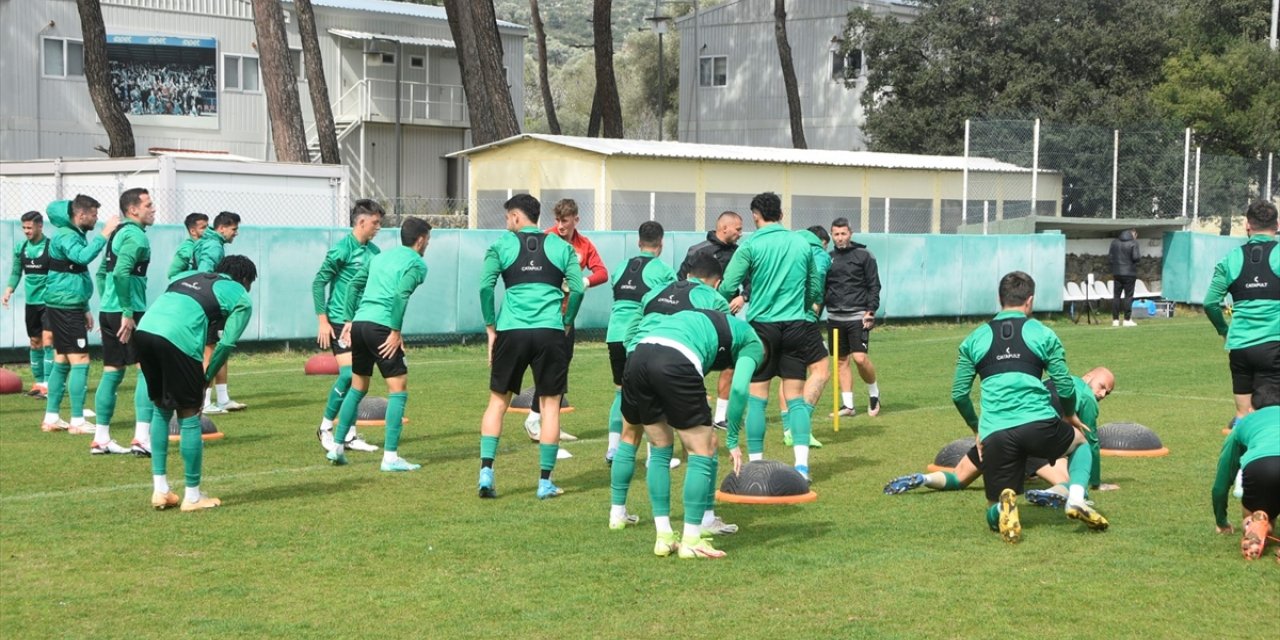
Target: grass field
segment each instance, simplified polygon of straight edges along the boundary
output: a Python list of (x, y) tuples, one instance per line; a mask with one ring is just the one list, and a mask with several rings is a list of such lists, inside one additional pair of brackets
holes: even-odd
[[(652, 557), (653, 531), (642, 474), (632, 488), (631, 510), (644, 518), (637, 529), (607, 531), (608, 469), (603, 462), (607, 412), (612, 392), (604, 344), (579, 344), (571, 378), (572, 412), (563, 427), (581, 438), (554, 472), (566, 495), (544, 503), (534, 499), (538, 454), (511, 413), (497, 462), (499, 500), (481, 502), (475, 494), (479, 419), (487, 400), (484, 352), (474, 347), (412, 349), (409, 418), (400, 452), (425, 467), (415, 474), (380, 474), (377, 454), (353, 453), (349, 467), (327, 466), (314, 434), (331, 379), (301, 375), (306, 352), (233, 357), (231, 394), (250, 409), (214, 420), (227, 437), (206, 447), (204, 488), (225, 501), (220, 509), (195, 514), (151, 511), (149, 461), (121, 456), (89, 457), (89, 437), (40, 432), (41, 402), (18, 396), (0, 396), (0, 638), (277, 637), (793, 637), (868, 638), (1091, 637), (1263, 637), (1280, 609), (1280, 567), (1272, 555), (1248, 564), (1238, 554), (1238, 535), (1215, 535), (1209, 496), (1223, 425), (1232, 412), (1225, 352), (1203, 317), (1145, 322), (1136, 330), (1056, 323), (1074, 373), (1105, 364), (1118, 375), (1117, 391), (1102, 404), (1102, 421), (1137, 421), (1155, 429), (1172, 453), (1160, 459), (1103, 458), (1103, 479), (1122, 488), (1093, 496), (1113, 525), (1105, 534), (1090, 533), (1058, 512), (1024, 507), (1024, 543), (1010, 547), (986, 530), (981, 482), (964, 492), (881, 495), (888, 478), (923, 468), (945, 443), (970, 433), (951, 406), (949, 392), (956, 347), (972, 324), (886, 327), (872, 337), (885, 408), (880, 417), (843, 419), (840, 433), (831, 432), (828, 393), (815, 417), (815, 433), (827, 446), (812, 455), (817, 503), (787, 507), (718, 506), (719, 514), (743, 529), (716, 542), (730, 554), (725, 560), (693, 562)], [(127, 443), (133, 422), (131, 373), (122, 389), (115, 436)], [(771, 405), (767, 457), (791, 462), (781, 440), (775, 399)], [(181, 456), (172, 447), (169, 480), (181, 491)], [(673, 477), (674, 519), (679, 524), (683, 466)], [(365, 430), (371, 441), (381, 443), (381, 430)]]

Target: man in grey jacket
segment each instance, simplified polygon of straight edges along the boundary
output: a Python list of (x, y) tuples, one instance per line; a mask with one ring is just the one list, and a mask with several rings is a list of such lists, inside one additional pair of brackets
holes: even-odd
[(1125, 229), (1110, 245), (1109, 258), (1113, 281), (1112, 326), (1120, 326), (1119, 314), (1123, 311), (1124, 318), (1123, 326), (1129, 327), (1136, 326), (1131, 318), (1134, 290), (1140, 253), (1136, 229)]

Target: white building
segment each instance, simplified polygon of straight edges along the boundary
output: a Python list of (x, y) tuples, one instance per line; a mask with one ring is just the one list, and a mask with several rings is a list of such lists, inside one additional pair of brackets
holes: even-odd
[[(464, 197), (465, 174), (447, 155), (470, 146), (469, 125), (457, 56), (444, 10), (437, 7), (382, 0), (313, 0), (326, 78), (352, 194), (383, 198), (394, 197), (398, 164), (403, 197), (440, 198)], [(261, 79), (251, 4), (246, 0), (101, 0), (117, 96), (128, 109), (139, 156), (152, 147), (219, 152), (264, 160), (275, 160)], [(83, 71), (81, 27), (75, 0), (2, 0), (0, 8), (0, 161), (98, 157), (107, 140), (88, 95)], [(498, 21), (516, 117), (523, 120), (523, 26)], [(284, 0), (288, 36), (312, 158), (318, 162), (318, 150), (294, 7)], [(402, 156), (397, 163), (394, 131), (397, 68), (401, 75)]]
[[(678, 137), (682, 142), (792, 148), (789, 111), (775, 34), (773, 0), (732, 0), (676, 20), (681, 46)], [(802, 109), (805, 138), (810, 149), (866, 150), (862, 128), (865, 118), (860, 102), (865, 84), (866, 65), (860, 53), (841, 54), (848, 13), (856, 7), (910, 21), (916, 13), (915, 3), (909, 0), (790, 0), (786, 2), (788, 36)], [(856, 79), (853, 87), (845, 86), (846, 71)]]

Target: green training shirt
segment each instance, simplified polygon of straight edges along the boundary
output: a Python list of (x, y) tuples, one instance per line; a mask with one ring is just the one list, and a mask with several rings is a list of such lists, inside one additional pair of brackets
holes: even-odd
[[(994, 432), (1035, 421), (1051, 419), (1058, 415), (1053, 407), (1050, 394), (1039, 377), (1020, 372), (1009, 372), (984, 378), (981, 382), (981, 419), (977, 416), (970, 396), (977, 365), (986, 355), (993, 342), (991, 327), (985, 323), (970, 334), (960, 345), (952, 391), (953, 402), (969, 427), (976, 430), (983, 440)], [(1077, 389), (1067, 369), (1063, 345), (1052, 330), (1033, 318), (1028, 318), (1022, 328), (1022, 338), (1031, 352), (1041, 359), (1047, 372), (1057, 387), (1064, 410), (1071, 408), (1071, 414), (1075, 413)], [(1011, 310), (996, 314), (995, 320), (1026, 317), (1021, 311)]]
[[(819, 281), (823, 283), (824, 297), (826, 277), (831, 267), (832, 259), (830, 255), (823, 246), (820, 238), (806, 229), (797, 232), (809, 245), (811, 253), (814, 259), (814, 265)], [(815, 304), (806, 304), (806, 319), (812, 322), (816, 322), (820, 313), (814, 312)], [(817, 304), (822, 304), (821, 299)]]
[(744, 280), (749, 282), (751, 295), (747, 310), (747, 320), (760, 322), (806, 321), (809, 305), (822, 302), (825, 283), (819, 276), (809, 245), (798, 233), (793, 233), (775, 222), (763, 226), (742, 243), (729, 262), (719, 289), (727, 298), (736, 295)]
[(352, 321), (372, 322), (399, 331), (402, 327), (404, 313), (410, 296), (425, 279), (428, 269), (422, 257), (412, 247), (399, 246), (386, 252), (373, 256), (350, 283), (344, 305), (348, 309), (356, 308)]
[(194, 270), (196, 266), (194, 255), (197, 240), (193, 239), (189, 236), (180, 244), (171, 261), (166, 273), (166, 280), (171, 281), (179, 274), (185, 271)]
[(26, 279), (24, 284), (25, 296), (25, 304), (34, 306), (45, 305), (44, 298), (47, 274), (25, 274), (22, 267), (24, 258), (36, 259), (40, 257), (48, 248), (50, 244), (50, 238), (46, 235), (42, 235), (41, 240), (34, 243), (27, 240), (15, 247), (11, 274), (8, 283), (8, 288), (15, 289), (25, 275)]
[(45, 302), (47, 307), (66, 310), (87, 311), (94, 289), (93, 280), (87, 269), (89, 263), (96, 259), (105, 246), (106, 239), (100, 234), (95, 234), (92, 240), (86, 240), (86, 232), (73, 227), (60, 229), (50, 242), (50, 257), (54, 260), (59, 260), (84, 268), (83, 272), (75, 273), (61, 272), (51, 269), (46, 279)]
[(563, 330), (572, 324), (575, 319), (585, 291), (577, 254), (571, 245), (555, 234), (544, 234), (535, 226), (526, 226), (517, 233), (540, 234), (545, 235), (544, 250), (549, 261), (563, 272), (569, 300), (565, 306), (565, 288), (538, 283), (520, 284), (505, 290), (500, 313), (495, 312), (494, 288), (504, 270), (515, 262), (521, 252), (521, 237), (515, 232), (506, 233), (489, 247), (484, 258), (480, 290), (480, 303), (483, 320), (486, 326), (496, 326), (497, 331), (520, 329), (546, 328)]
[(210, 226), (205, 231), (193, 249), (193, 259), (195, 263), (195, 270), (203, 272), (212, 272), (225, 255), (225, 246), (226, 242), (222, 235), (217, 232)]
[[(1220, 335), (1226, 336), (1225, 348), (1229, 350), (1242, 349), (1262, 343), (1280, 340), (1280, 300), (1248, 300), (1232, 301), (1232, 318), (1228, 326), (1221, 308), (1221, 303), (1228, 292), (1228, 287), (1239, 277), (1244, 265), (1245, 249), (1253, 245), (1277, 242), (1273, 235), (1255, 234), (1241, 248), (1232, 250), (1216, 266), (1204, 303), (1204, 311)], [(1269, 265), (1273, 273), (1280, 275), (1280, 246), (1271, 251)]]
[[(726, 418), (728, 424), (727, 443), (730, 448), (736, 448), (743, 415), (746, 407), (751, 378), (757, 368), (764, 360), (764, 347), (754, 330), (748, 323), (729, 314), (725, 314), (730, 329), (733, 376)], [(700, 360), (702, 373), (704, 377), (715, 360), (719, 349), (719, 337), (712, 320), (700, 311), (682, 311), (671, 315), (660, 315), (659, 320), (641, 341), (654, 340), (673, 342), (681, 345)]]
[[(351, 283), (367, 262), (380, 253), (379, 248), (371, 242), (361, 244), (354, 234), (349, 234), (326, 253), (324, 260), (312, 283), (313, 304), (316, 316), (325, 314), (330, 322), (336, 324), (344, 323), (352, 317), (347, 304), (347, 294)], [(326, 301), (326, 291), (328, 287), (328, 297)]]
[(1261, 457), (1280, 456), (1280, 405), (1271, 405), (1257, 410), (1240, 419), (1225, 440), (1220, 456), (1212, 492), (1212, 501), (1217, 526), (1227, 526), (1227, 506), (1228, 496), (1238, 471)]
[(144, 228), (132, 219), (124, 217), (112, 240), (110, 249), (117, 258), (112, 273), (106, 271), (106, 259), (102, 260), (96, 273), (102, 312), (121, 313), (122, 317), (133, 318), (135, 314), (146, 310), (147, 276), (133, 274), (138, 263), (149, 262), (151, 257), (150, 245)]
[[(689, 292), (689, 300), (695, 309), (715, 310), (731, 315), (729, 304), (718, 290), (704, 283), (696, 277), (691, 276), (686, 280), (697, 284)], [(642, 337), (650, 331), (666, 316), (661, 313), (649, 313), (643, 315), (641, 321), (632, 327), (624, 339), (626, 351), (631, 352)], [(653, 289), (642, 299), (640, 307), (642, 312), (645, 307), (662, 292), (664, 288)]]
[[(651, 252), (643, 251), (638, 256), (651, 258), (638, 275), (625, 272), (632, 259), (623, 260), (611, 273), (610, 288), (616, 290), (621, 282), (623, 286), (630, 286), (634, 291), (637, 283), (629, 282), (634, 279), (640, 279), (649, 291), (641, 296), (642, 300), (677, 280), (674, 270)], [(618, 299), (616, 295), (612, 306), (606, 336), (606, 342), (624, 342), (639, 324), (643, 316), (641, 300)]]
[[(157, 298), (138, 325), (138, 329), (164, 338), (193, 360), (202, 361), (209, 320), (199, 302), (185, 294), (167, 291)], [(213, 291), (226, 322), (206, 372), (206, 380), (211, 379), (225, 362), (248, 325), (252, 315), (252, 301), (245, 288), (225, 274), (219, 274), (220, 278), (213, 286)], [(195, 275), (199, 271), (188, 271), (178, 274), (179, 278)]]

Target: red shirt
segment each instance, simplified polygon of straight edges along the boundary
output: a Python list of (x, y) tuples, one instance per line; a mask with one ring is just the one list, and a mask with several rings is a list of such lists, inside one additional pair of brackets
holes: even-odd
[[(588, 289), (608, 282), (608, 273), (594, 244), (581, 233), (575, 229), (572, 239), (561, 237), (571, 244), (578, 256), (580, 265), (583, 270), (590, 270), (591, 274), (588, 278)], [(551, 227), (544, 232), (549, 235), (557, 232), (556, 227)]]

